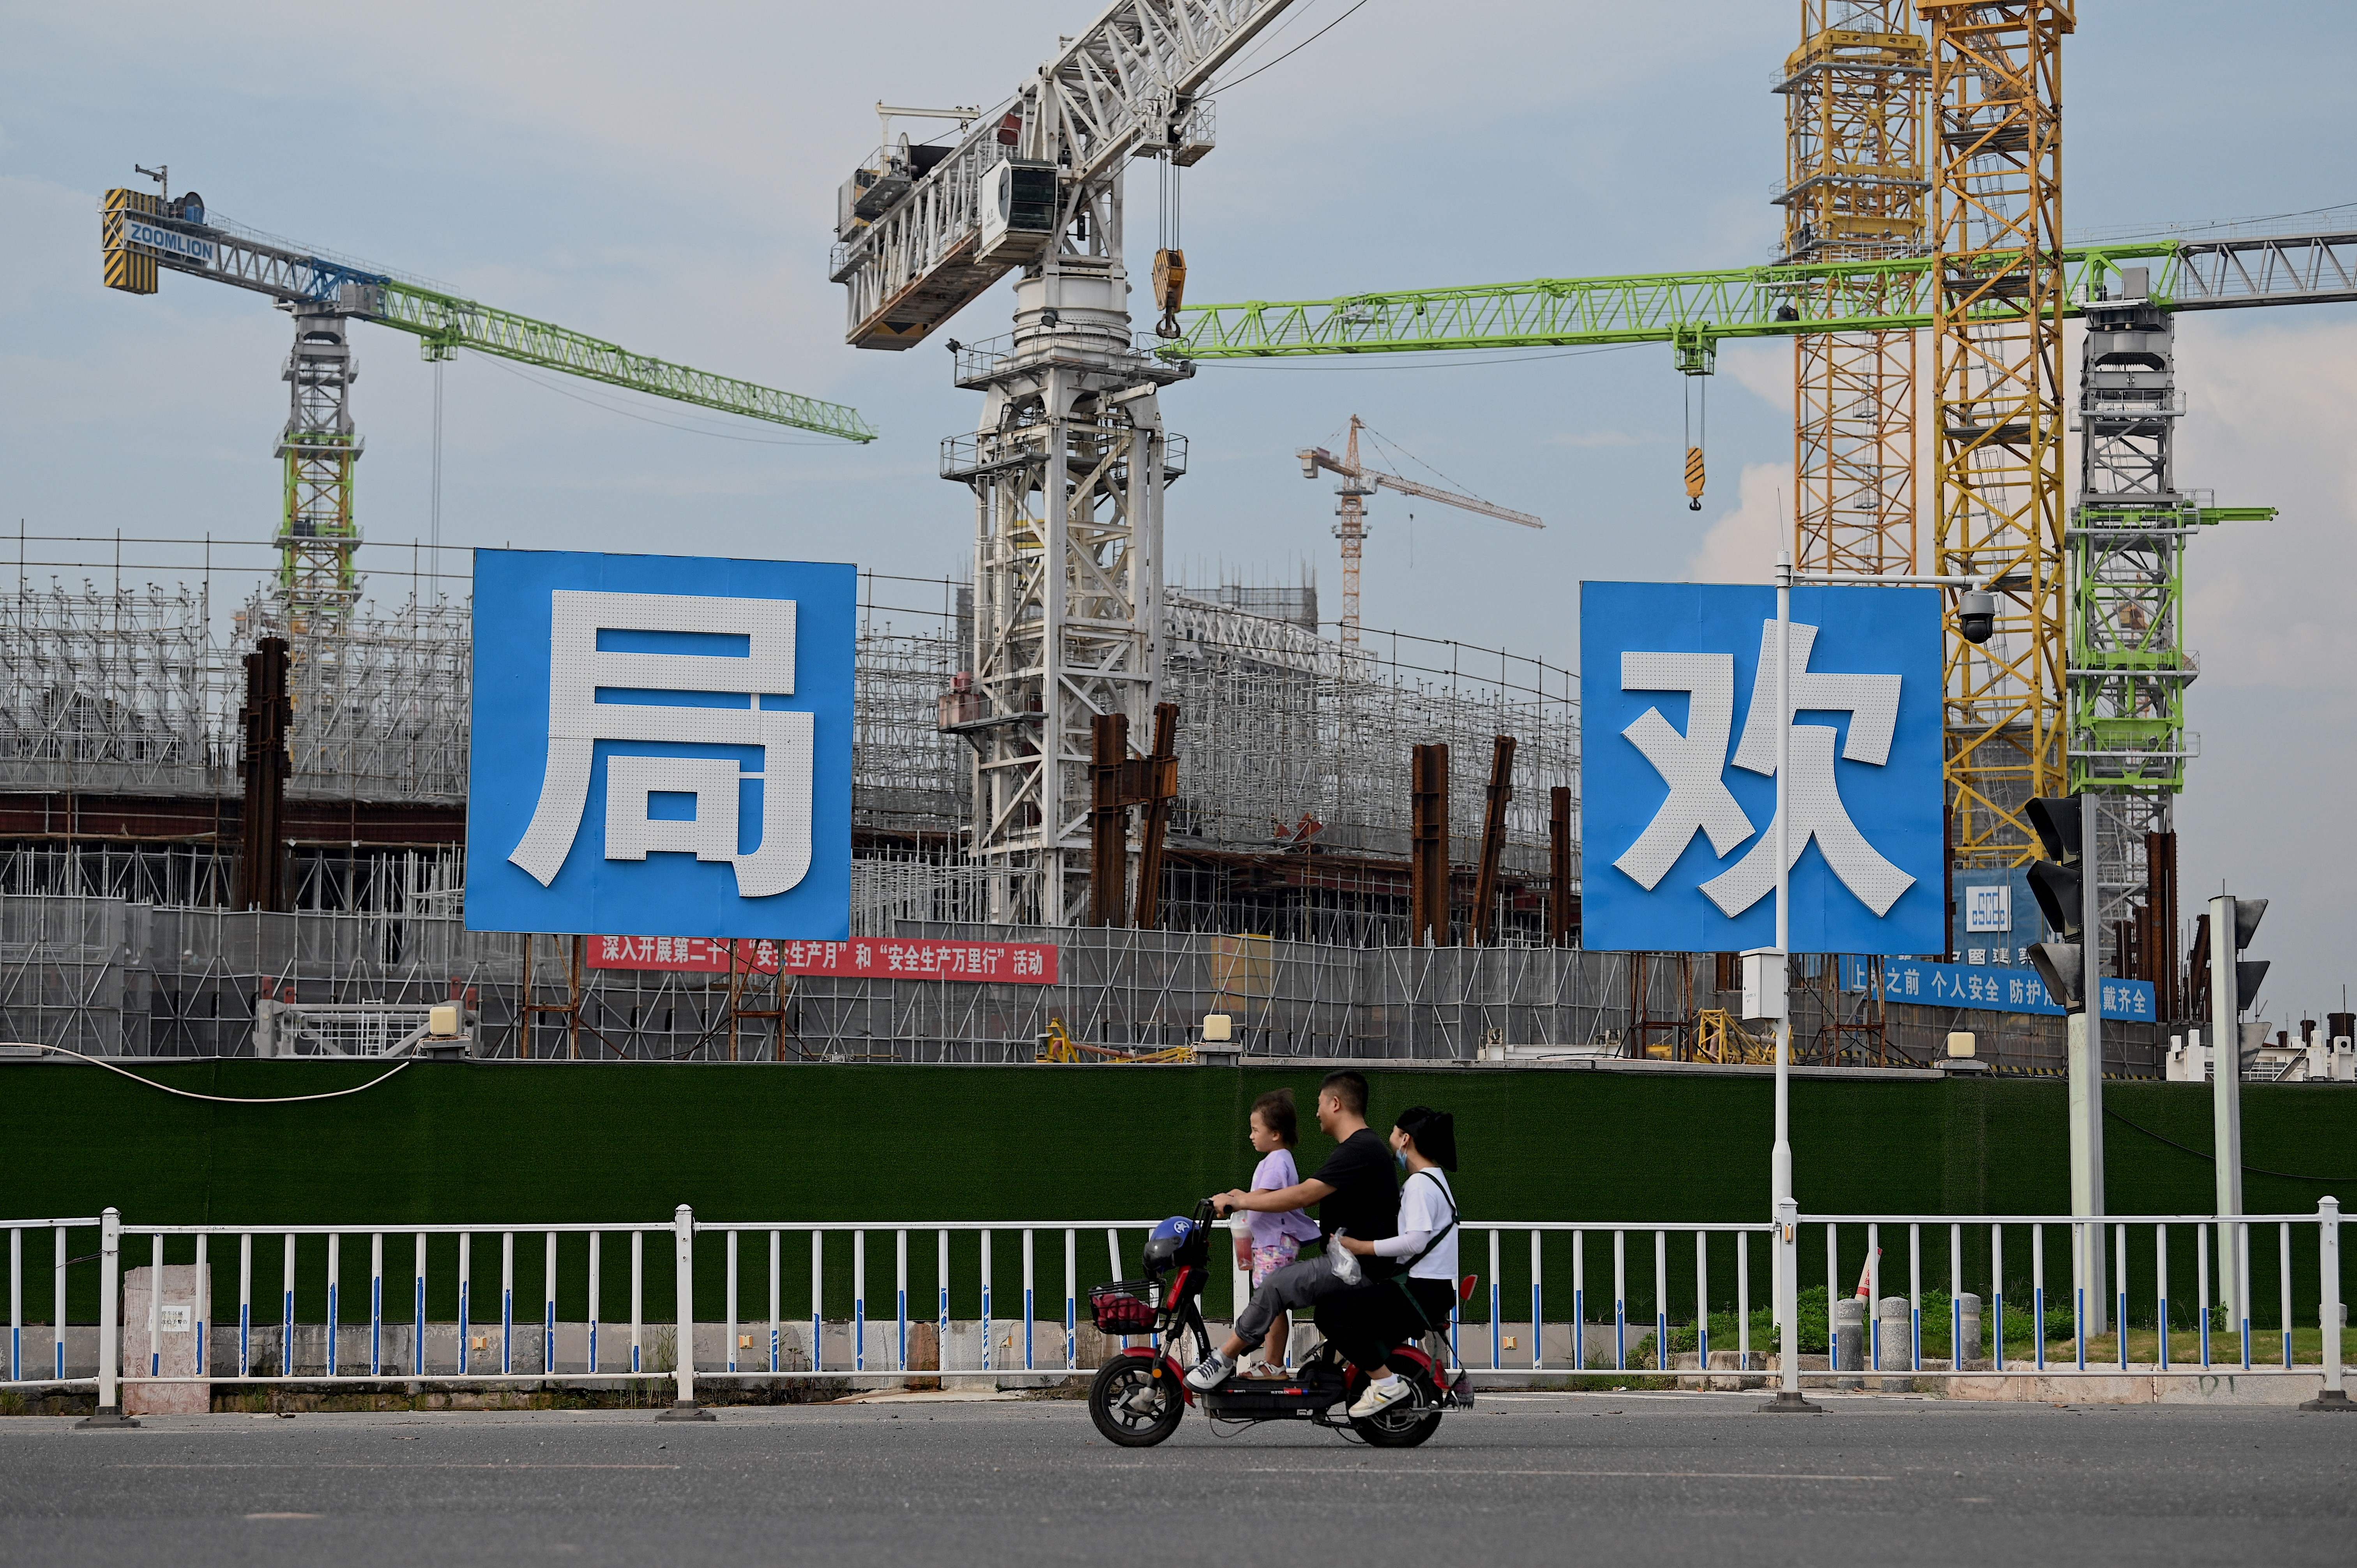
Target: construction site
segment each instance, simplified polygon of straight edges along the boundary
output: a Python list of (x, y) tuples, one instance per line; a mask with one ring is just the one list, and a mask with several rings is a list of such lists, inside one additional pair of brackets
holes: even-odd
[[(973, 515), (970, 564), (937, 578), (860, 570), (852, 789), (854, 940), (1054, 945), (1053, 984), (599, 966), (592, 931), (469, 932), (465, 918), (473, 616), (465, 549), (363, 546), (350, 342), (364, 323), (415, 338), (431, 360), (471, 352), (858, 444), (874, 435), (854, 410), (658, 360), (234, 223), (161, 175), (99, 199), (106, 284), (135, 295), (197, 276), (268, 296), (292, 315), (283, 512), (188, 571), (189, 540), (20, 532), (15, 586), (0, 602), (0, 1038), (113, 1058), (379, 1054), (414, 1044), (437, 1004), (463, 1007), (474, 1055), (532, 1058), (1025, 1063), (1075, 1040), (1095, 1059), (1767, 1062), (1773, 1049), (1740, 1022), (1736, 954), (1595, 951), (1581, 946), (1581, 673), (1524, 651), (1362, 626), (1359, 576), (1368, 505), (1384, 490), (1532, 529), (1543, 519), (1434, 482), (1351, 414), (1339, 444), (1298, 452), (1321, 512), (1330, 483), (1341, 592), (1322, 604), (1315, 575), (1178, 582), (1167, 565), (1188, 445), (1165, 428), (1160, 396), (1213, 360), (1654, 343), (1698, 386), (1727, 340), (1790, 338), (1795, 401), (1789, 545), (1802, 573), (1964, 575), (1992, 587), (1993, 636), (1964, 637), (1948, 595), (1945, 772), (1950, 867), (1958, 887), (2003, 880), (2038, 854), (2027, 803), (2079, 790), (2100, 798), (2098, 961), (2156, 997), (2149, 1019), (2104, 1026), (2107, 1071), (2162, 1077), (2177, 1034), (2209, 1018), (2207, 919), (2178, 900), (2175, 800), (2188, 786), (2187, 689), (2200, 668), (2179, 624), (2195, 541), (2273, 510), (2225, 504), (2178, 474), (2177, 314), (2357, 300), (2357, 235), (2328, 231), (2073, 246), (2061, 231), (2061, 58), (2076, 23), (2069, 4), (1808, 0), (1773, 89), (1786, 105), (1775, 263), (1230, 306), (1187, 303), (1175, 185), (1218, 145), (1209, 89), (1286, 0), (1122, 0), (991, 110), (892, 110), (841, 191), (830, 280), (846, 287), (851, 346), (905, 350), (1011, 279), (1012, 332), (950, 347), (955, 385), (979, 396), (976, 428), (941, 441), (938, 469)], [(1961, 1029), (1996, 1071), (2056, 1072), (2064, 1061), (2061, 1016), (1962, 1009), (1887, 994), (1881, 960), (1792, 956), (1794, 1060), (1865, 1070), (1939, 1066)], [(1147, 322), (1132, 322), (1127, 229), (1156, 235)], [(2084, 322), (2083, 360), (2065, 364), (2065, 317)], [(1706, 483), (1700, 445), (1685, 455), (1694, 506)], [(894, 120), (953, 127), (916, 143)]]

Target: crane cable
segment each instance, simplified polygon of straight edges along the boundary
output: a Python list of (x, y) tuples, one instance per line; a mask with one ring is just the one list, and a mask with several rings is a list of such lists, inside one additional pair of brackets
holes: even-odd
[(1158, 245), (1152, 267), (1152, 296), (1162, 314), (1154, 329), (1157, 336), (1168, 339), (1182, 337), (1184, 330), (1178, 318), (1183, 301), (1187, 269), (1181, 234), (1181, 169), (1167, 153), (1157, 159)]
[[(1684, 378), (1685, 455), (1685, 485), (1690, 510), (1700, 511), (1706, 479), (1705, 446), (1706, 443), (1707, 382), (1706, 378), (1689, 375)], [(1700, 410), (1699, 422), (1696, 416), (1697, 403)]]

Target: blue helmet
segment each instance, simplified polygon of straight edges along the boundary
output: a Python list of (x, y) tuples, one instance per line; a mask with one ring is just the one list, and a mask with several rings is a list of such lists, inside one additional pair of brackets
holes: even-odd
[(1160, 1221), (1151, 1232), (1144, 1251), (1145, 1265), (1149, 1274), (1158, 1276), (1178, 1262), (1182, 1252), (1196, 1234), (1197, 1227), (1191, 1218), (1174, 1216)]

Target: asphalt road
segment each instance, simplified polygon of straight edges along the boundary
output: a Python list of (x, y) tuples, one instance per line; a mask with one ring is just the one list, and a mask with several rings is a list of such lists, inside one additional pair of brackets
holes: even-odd
[(63, 1419), (0, 1419), (0, 1563), (318, 1564), (870, 1563), (2007, 1563), (2042, 1556), (2074, 1563), (2322, 1563), (2357, 1561), (2357, 1418), (2267, 1409), (1993, 1405), (1834, 1396), (1822, 1417), (1755, 1416), (1756, 1396), (1489, 1395), (1418, 1451), (1376, 1453), (1307, 1425), (1265, 1426), (1223, 1440), (1193, 1417), (1160, 1449), (1121, 1451), (1098, 1439), (1078, 1402), (909, 1402), (726, 1411), (714, 1425), (657, 1424), (640, 1412), (150, 1418), (139, 1432), (77, 1433)]

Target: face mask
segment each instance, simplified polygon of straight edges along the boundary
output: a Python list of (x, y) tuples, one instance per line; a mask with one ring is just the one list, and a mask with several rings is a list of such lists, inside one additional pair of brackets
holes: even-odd
[(1396, 1167), (1405, 1170), (1407, 1163), (1405, 1152), (1401, 1150), (1394, 1150), (1394, 1156)]

